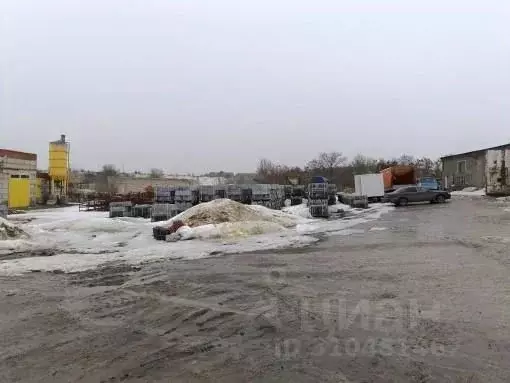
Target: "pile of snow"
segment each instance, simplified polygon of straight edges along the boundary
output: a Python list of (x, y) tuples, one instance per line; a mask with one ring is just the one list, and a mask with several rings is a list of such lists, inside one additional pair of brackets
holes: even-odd
[(5, 219), (0, 216), (0, 240), (8, 240), (28, 238), (28, 236), (22, 229)]
[(285, 227), (291, 227), (296, 225), (299, 220), (296, 216), (279, 211), (272, 210), (263, 206), (253, 205), (246, 205), (227, 199), (219, 199), (197, 205), (172, 218), (169, 222), (180, 220), (186, 225), (192, 228), (205, 225), (239, 222), (249, 222), (258, 221), (275, 223)]
[(185, 224), (176, 233), (168, 236), (167, 240), (172, 242), (180, 240), (186, 240), (195, 238), (204, 240), (213, 239), (225, 239), (281, 232), (288, 232), (290, 228), (295, 227), (298, 223), (307, 221), (300, 216), (274, 210), (258, 205), (246, 205), (227, 199), (219, 199), (203, 203), (190, 208), (166, 222), (156, 224), (166, 226), (180, 220)]
[(309, 209), (305, 202), (301, 204), (292, 206), (287, 206), (282, 208), (282, 211), (287, 213), (290, 214), (304, 218), (312, 218), (310, 214)]
[(239, 222), (227, 222), (215, 225), (212, 224), (199, 226), (192, 229), (192, 236), (195, 238), (205, 239), (226, 238), (224, 239), (239, 237), (245, 237), (249, 236), (288, 231), (285, 227), (277, 223), (265, 221), (243, 221)]
[(462, 190), (458, 191), (452, 191), (451, 194), (453, 196), (486, 196), (485, 189), (479, 189), (475, 187), (467, 187)]

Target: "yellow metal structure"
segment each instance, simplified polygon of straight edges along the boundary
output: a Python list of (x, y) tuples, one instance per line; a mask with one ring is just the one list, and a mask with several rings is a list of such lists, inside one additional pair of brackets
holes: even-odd
[(68, 144), (62, 144), (50, 143), (49, 158), (49, 174), (52, 179), (59, 180), (66, 180), (69, 174), (68, 149)]
[(10, 176), (8, 184), (8, 204), (9, 208), (22, 208), (30, 206), (30, 178), (21, 178)]
[(61, 135), (61, 140), (50, 142), (49, 147), (49, 164), (48, 171), (51, 181), (51, 190), (53, 194), (66, 195), (69, 175), (69, 143), (65, 139), (65, 135)]

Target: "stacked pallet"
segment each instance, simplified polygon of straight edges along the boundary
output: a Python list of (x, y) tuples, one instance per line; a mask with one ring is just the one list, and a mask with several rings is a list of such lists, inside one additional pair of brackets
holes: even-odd
[(151, 216), (151, 221), (155, 222), (164, 221), (168, 220), (181, 212), (178, 208), (176, 204), (162, 203), (156, 203), (152, 205)]
[(134, 217), (147, 218), (145, 219), (151, 218), (152, 205), (148, 204), (140, 204), (134, 206), (132, 216)]
[(311, 183), (308, 187), (308, 205), (311, 217), (320, 217), (325, 218), (329, 217), (328, 203), (329, 197), (328, 183)]
[(164, 186), (159, 186), (154, 189), (154, 201), (158, 203), (175, 203), (175, 196), (176, 188), (172, 187)]
[(132, 215), (132, 209), (133, 205), (131, 201), (121, 201), (119, 202), (111, 202), (109, 206), (109, 216), (110, 218), (121, 217), (131, 217)]

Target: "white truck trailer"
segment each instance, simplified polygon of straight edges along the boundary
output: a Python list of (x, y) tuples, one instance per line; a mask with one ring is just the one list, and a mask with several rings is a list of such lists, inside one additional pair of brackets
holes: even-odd
[(380, 172), (375, 174), (365, 174), (355, 175), (355, 194), (358, 195), (367, 196), (370, 203), (371, 202), (378, 202), (382, 200), (384, 196), (384, 183), (383, 176)]

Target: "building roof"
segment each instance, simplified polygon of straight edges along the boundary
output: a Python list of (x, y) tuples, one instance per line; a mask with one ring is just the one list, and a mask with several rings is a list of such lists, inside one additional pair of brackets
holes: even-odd
[(37, 159), (37, 155), (33, 153), (29, 153), (18, 151), (7, 149), (0, 149), (0, 157), (4, 157), (23, 160), (36, 161)]
[(501, 145), (485, 148), (466, 152), (455, 154), (446, 155), (441, 157), (440, 158), (440, 159), (444, 159), (453, 157), (471, 155), (469, 154), (474, 154), (487, 151), (490, 150), (495, 150), (504, 149), (510, 147), (510, 143), (509, 143)]

